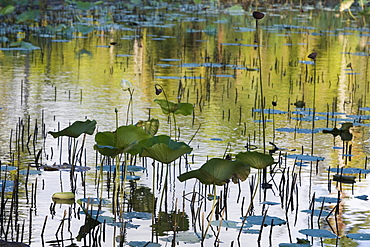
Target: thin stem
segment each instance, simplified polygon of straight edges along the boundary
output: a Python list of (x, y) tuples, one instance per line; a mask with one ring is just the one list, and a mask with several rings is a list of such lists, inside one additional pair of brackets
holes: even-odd
[(265, 117), (264, 108), (265, 110), (264, 103), (263, 84), (262, 70), (261, 51), (261, 46), (260, 41), (258, 24), (258, 20), (256, 18), (256, 36), (258, 55), (259, 67), (260, 87), (260, 98), (262, 123), (263, 141), (263, 151), (265, 154), (266, 148), (266, 143), (265, 145), (266, 139), (266, 128)]

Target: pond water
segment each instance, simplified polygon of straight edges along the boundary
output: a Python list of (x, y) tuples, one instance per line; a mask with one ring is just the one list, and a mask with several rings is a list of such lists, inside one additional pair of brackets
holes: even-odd
[[(367, 97), (369, 90), (369, 29), (359, 27), (342, 13), (306, 7), (302, 13), (298, 8), (275, 6), (262, 10), (266, 16), (257, 23), (251, 13), (257, 9), (219, 8), (212, 5), (194, 5), (151, 3), (144, 7), (132, 4), (100, 5), (87, 10), (76, 6), (52, 7), (53, 19), (40, 29), (32, 20), (15, 25), (6, 19), (0, 28), (0, 36), (10, 40), (0, 45), (0, 124), (0, 152), (1, 164), (25, 169), (33, 163), (41, 150), (38, 162), (49, 165), (71, 163), (71, 147), (85, 145), (77, 164), (91, 168), (87, 171), (76, 171), (72, 184), (69, 171), (43, 171), (34, 175), (32, 164), (30, 176), (20, 175), (17, 197), (8, 192), (2, 194), (1, 225), (1, 238), (41, 246), (163, 246), (176, 245), (199, 246), (211, 215), (213, 222), (207, 232), (203, 246), (259, 246), (278, 246), (283, 243), (296, 243), (296, 238), (306, 239), (314, 246), (365, 246), (368, 242), (351, 238), (354, 233), (369, 233), (370, 206), (367, 198), (370, 182), (366, 175), (369, 150), (369, 105)], [(98, 170), (101, 164), (115, 166), (115, 160), (105, 159), (94, 150), (96, 132), (116, 130), (116, 120), (119, 126), (153, 118), (159, 119), (159, 133), (174, 136), (174, 129), (154, 99), (164, 99), (164, 94), (156, 95), (155, 84), (162, 86), (170, 102), (190, 102), (195, 108), (190, 116), (176, 115), (179, 139), (193, 148), (192, 152), (166, 166), (148, 158), (136, 158), (127, 162), (147, 169), (133, 173), (140, 179), (125, 181), (125, 205), (121, 194), (117, 199), (118, 205), (113, 205), (114, 172)], [(277, 217), (287, 222), (281, 225), (262, 227), (258, 224), (250, 225), (239, 234), (240, 226), (249, 206), (258, 172), (254, 168), (246, 181), (217, 187), (216, 192), (220, 197), (215, 216), (211, 211), (213, 200), (206, 197), (213, 193), (212, 186), (203, 186), (195, 178), (182, 183), (176, 178), (182, 173), (199, 168), (209, 159), (235, 155), (250, 148), (263, 153), (265, 139), (265, 151), (278, 147), (273, 156), (278, 164), (267, 169), (267, 181), (273, 188), (256, 190), (253, 214)], [(100, 224), (88, 231), (89, 222), (81, 210), (81, 205), (91, 209), (99, 209), (96, 205), (55, 203), (51, 200), (54, 192), (70, 191), (76, 185), (76, 199), (103, 198), (108, 203), (101, 205)], [(65, 137), (53, 138), (48, 132), (64, 129), (74, 121), (97, 120), (95, 134), (77, 138), (77, 143)], [(337, 167), (365, 169), (347, 171), (346, 175), (356, 176), (356, 184), (333, 182), (335, 171), (326, 169)], [(333, 238), (307, 237), (301, 229), (326, 229), (338, 236)], [(347, 134), (335, 136), (322, 132), (341, 127), (340, 123), (353, 123)], [(14, 47), (8, 43), (23, 40), (34, 45), (33, 49)], [(1, 171), (1, 180), (14, 180), (16, 173)], [(261, 77), (265, 109), (272, 109), (261, 115)], [(122, 79), (131, 82), (130, 91), (124, 91), (120, 85)], [(80, 228), (85, 225), (88, 233), (85, 238), (78, 238)], [(123, 210), (124, 222), (112, 212)], [(313, 52), (317, 53), (316, 63), (307, 56)], [(319, 197), (331, 197), (334, 202), (320, 201)], [(320, 157), (319, 161), (310, 159), (311, 155)], [(314, 210), (321, 212), (320, 217), (313, 215)], [(300, 107), (299, 101), (305, 102), (304, 108)]]

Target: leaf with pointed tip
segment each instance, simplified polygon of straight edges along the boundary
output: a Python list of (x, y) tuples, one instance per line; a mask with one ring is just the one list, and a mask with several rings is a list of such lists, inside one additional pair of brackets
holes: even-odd
[(77, 121), (68, 127), (60, 131), (56, 132), (51, 132), (53, 131), (47, 132), (50, 134), (55, 138), (62, 136), (66, 136), (74, 138), (78, 138), (81, 134), (85, 133), (91, 135), (94, 133), (96, 126), (96, 121), (94, 120), (87, 120), (85, 121)]
[(15, 10), (15, 6), (11, 5), (7, 5), (7, 6), (1, 9), (0, 11), (0, 15), (6, 15), (10, 14)]
[(142, 142), (151, 137), (141, 128), (133, 125), (127, 126), (120, 126), (117, 130), (113, 132), (109, 131), (103, 132), (98, 132), (95, 137), (96, 144), (94, 145), (94, 149), (99, 151), (103, 155), (111, 157), (114, 157), (119, 154), (124, 153), (129, 153), (133, 155), (138, 154), (142, 147)]
[(158, 161), (163, 163), (168, 164), (179, 158), (181, 156), (192, 151), (192, 148), (187, 145), (186, 143), (173, 141), (169, 136), (165, 135), (158, 135), (160, 136), (155, 136), (149, 139), (143, 144), (144, 146), (139, 156), (146, 157), (150, 157)]
[(193, 178), (197, 178), (201, 183), (209, 185), (213, 184), (218, 185), (222, 185), (228, 182), (230, 178), (234, 177), (233, 182), (237, 182), (237, 178), (243, 181), (249, 176), (250, 171), (250, 167), (244, 164), (242, 161), (238, 160), (232, 161), (224, 159), (218, 158), (212, 158), (200, 167), (199, 169), (187, 172), (188, 173), (181, 174), (178, 178), (181, 182)]
[(194, 106), (192, 104), (188, 103), (176, 103), (170, 102), (166, 100), (162, 99), (157, 99), (153, 101), (156, 102), (161, 108), (163, 113), (166, 114), (172, 113), (177, 114), (181, 114), (185, 116), (192, 114)]
[(144, 129), (146, 133), (151, 135), (154, 136), (157, 132), (159, 128), (159, 120), (157, 119), (149, 119), (151, 120), (143, 121), (141, 120), (137, 123), (136, 124), (137, 127), (140, 127)]
[(240, 160), (246, 164), (253, 168), (259, 169), (263, 169), (275, 163), (275, 162), (272, 156), (264, 153), (247, 151), (248, 152), (240, 152), (236, 157), (236, 159)]

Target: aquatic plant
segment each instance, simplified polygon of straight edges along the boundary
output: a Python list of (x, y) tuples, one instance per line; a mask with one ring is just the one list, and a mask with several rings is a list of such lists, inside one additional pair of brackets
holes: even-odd
[[(161, 85), (157, 84), (155, 86), (155, 92), (157, 96), (163, 92), (165, 99), (155, 99), (154, 102), (156, 102), (161, 108), (163, 113), (167, 115), (172, 115), (172, 117), (174, 125), (175, 133), (174, 138), (176, 141), (178, 136), (177, 131), (177, 126), (176, 119), (175, 115), (180, 114), (186, 116), (192, 114), (194, 107), (192, 104), (188, 103), (180, 103), (182, 102), (175, 103), (168, 101), (168, 99), (164, 89)], [(170, 129), (169, 127), (170, 136), (172, 132), (172, 123), (170, 117), (169, 120)]]

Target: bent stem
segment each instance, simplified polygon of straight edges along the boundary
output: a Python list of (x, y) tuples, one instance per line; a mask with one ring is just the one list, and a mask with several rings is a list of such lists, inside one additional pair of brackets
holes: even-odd
[(131, 110), (131, 124), (133, 124), (133, 94), (134, 90), (133, 88), (132, 92), (130, 88), (128, 88), (128, 91), (130, 95), (129, 103), (127, 108), (126, 119), (126, 125), (128, 125), (129, 120), (130, 108)]
[(213, 215), (215, 211), (216, 199), (217, 201), (216, 196), (216, 186), (217, 185), (213, 184), (213, 197), (212, 208), (210, 218), (208, 221), (208, 222), (205, 232), (204, 230), (204, 234), (202, 236), (202, 245), (204, 241), (210, 226), (213, 218)]
[[(172, 133), (172, 124), (170, 116), (170, 110), (168, 98), (163, 87), (159, 84), (155, 84), (155, 88), (159, 87), (161, 90), (161, 92), (163, 92), (165, 99), (167, 103), (168, 115), (169, 128), (170, 136), (173, 136), (171, 135)], [(175, 141), (176, 139), (176, 129), (175, 130)], [(176, 123), (175, 119), (175, 116), (173, 115), (174, 120)], [(176, 126), (174, 127), (176, 128)]]
[(256, 183), (255, 190), (254, 189), (253, 194), (249, 205), (245, 215), (244, 216), (242, 222), (242, 224), (239, 231), (238, 238), (239, 239), (244, 225), (246, 220), (249, 213), (252, 208), (253, 203), (255, 196), (256, 196), (259, 185), (260, 184), (261, 172), (262, 171), (258, 170), (257, 185)]

